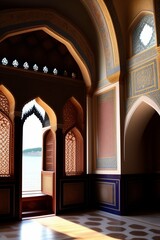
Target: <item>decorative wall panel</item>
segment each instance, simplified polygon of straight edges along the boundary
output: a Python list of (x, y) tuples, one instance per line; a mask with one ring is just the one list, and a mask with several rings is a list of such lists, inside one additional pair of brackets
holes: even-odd
[(64, 183), (63, 190), (64, 190), (63, 201), (63, 205), (65, 206), (67, 205), (80, 204), (84, 203), (84, 184), (83, 182), (80, 182), (76, 183)]
[(158, 57), (157, 48), (155, 47), (153, 47), (149, 49), (140, 53), (140, 54), (135, 55), (131, 58), (129, 59), (128, 63), (128, 67), (129, 69), (134, 68), (137, 66), (138, 67), (146, 62), (150, 61), (154, 59), (156, 59), (157, 55)]
[(105, 203), (115, 206), (115, 184), (113, 183), (105, 183), (97, 182), (96, 184), (96, 188), (97, 200), (102, 203)]
[(88, 195), (87, 187), (87, 183), (86, 179), (77, 179), (73, 177), (73, 178), (68, 179), (64, 179), (60, 181), (60, 202), (59, 200), (60, 207), (60, 211), (66, 210), (69, 209), (79, 209), (87, 206), (87, 193)]
[(96, 206), (102, 210), (114, 213), (118, 213), (121, 211), (120, 208), (120, 178), (117, 174), (117, 176), (111, 175), (95, 175), (95, 192), (96, 202)]
[(15, 189), (13, 185), (1, 185), (0, 190), (0, 220), (2, 216), (3, 220), (4, 218), (13, 217), (14, 217), (15, 211), (14, 205), (15, 201)]
[(96, 169), (113, 169), (113, 170), (117, 169), (117, 162), (116, 141), (116, 101), (115, 89), (111, 89), (111, 90), (102, 93), (98, 95), (96, 101), (97, 105), (96, 120), (96, 141), (97, 150), (96, 165)]
[(0, 200), (1, 198), (0, 205), (0, 214), (9, 214), (10, 212), (10, 189), (0, 189)]
[(136, 68), (131, 70), (129, 74), (129, 91), (128, 93), (129, 97), (137, 96), (157, 89), (158, 87), (158, 83), (157, 68), (157, 64), (156, 60), (153, 60), (149, 62)]

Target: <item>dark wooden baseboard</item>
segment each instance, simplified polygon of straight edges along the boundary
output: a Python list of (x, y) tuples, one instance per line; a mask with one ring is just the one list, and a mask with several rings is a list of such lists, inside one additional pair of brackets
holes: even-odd
[(22, 218), (26, 217), (37, 216), (49, 214), (53, 213), (52, 210), (52, 197), (47, 195), (42, 195), (42, 194), (38, 196), (26, 196), (22, 198)]

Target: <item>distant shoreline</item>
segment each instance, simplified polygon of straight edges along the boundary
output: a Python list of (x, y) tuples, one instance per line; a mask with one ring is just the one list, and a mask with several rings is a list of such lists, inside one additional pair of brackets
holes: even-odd
[(23, 156), (32, 156), (36, 157), (37, 156), (41, 156), (41, 152), (34, 153), (30, 152), (31, 153), (23, 153)]
[(23, 150), (23, 155), (26, 156), (41, 156), (42, 154), (42, 148), (29, 148), (31, 149), (27, 149)]

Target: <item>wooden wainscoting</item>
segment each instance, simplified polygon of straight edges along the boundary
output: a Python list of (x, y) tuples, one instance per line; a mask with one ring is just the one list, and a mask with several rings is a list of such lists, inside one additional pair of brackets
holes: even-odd
[(15, 217), (15, 185), (13, 184), (4, 184), (0, 185), (0, 220), (10, 219), (14, 219)]
[(97, 208), (107, 212), (118, 214), (120, 214), (121, 209), (120, 208), (120, 177), (117, 175), (97, 175), (99, 174), (95, 175), (94, 183), (95, 185), (94, 189), (95, 205)]
[(59, 208), (60, 212), (76, 209), (77, 210), (78, 208), (78, 210), (86, 208), (88, 204), (88, 200), (87, 189), (88, 189), (87, 178), (79, 177), (68, 177), (68, 178), (60, 180), (60, 195)]

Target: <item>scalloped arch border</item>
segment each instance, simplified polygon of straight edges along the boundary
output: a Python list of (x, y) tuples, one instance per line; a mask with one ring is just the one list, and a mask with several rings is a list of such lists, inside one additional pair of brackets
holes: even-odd
[(35, 101), (44, 109), (47, 114), (49, 118), (51, 129), (55, 132), (57, 129), (57, 118), (55, 112), (48, 106), (50, 105), (47, 105), (40, 97), (36, 97), (38, 98), (35, 98)]

